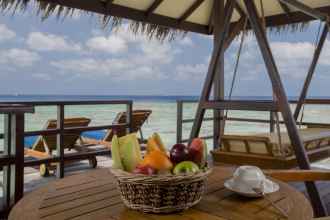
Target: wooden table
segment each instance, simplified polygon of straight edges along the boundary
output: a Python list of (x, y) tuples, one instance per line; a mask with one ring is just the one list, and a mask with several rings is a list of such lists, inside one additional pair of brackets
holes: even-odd
[[(235, 194), (224, 188), (223, 184), (225, 180), (231, 177), (234, 168), (226, 167), (215, 167), (209, 178), (207, 192), (202, 201), (194, 207), (184, 212), (170, 215), (160, 215), (146, 214), (130, 210), (124, 207), (117, 190), (115, 180), (108, 169), (99, 169), (76, 175), (52, 182), (46, 186), (28, 194), (15, 206), (10, 214), (9, 219), (14, 220), (22, 219), (27, 220), (41, 219), (45, 220), (54, 219), (58, 220), (65, 219), (110, 219), (133, 220), (170, 220), (174, 219), (183, 220), (194, 220), (251, 219), (258, 219), (262, 220), (271, 219), (284, 219), (282, 215), (275, 209), (270, 204), (267, 200), (261, 198), (257, 199), (245, 198)], [(289, 213), (289, 219), (295, 219), (300, 220), (312, 218), (313, 212), (308, 200), (299, 192), (285, 183), (279, 182), (280, 186), (280, 191), (269, 195), (269, 198)]]

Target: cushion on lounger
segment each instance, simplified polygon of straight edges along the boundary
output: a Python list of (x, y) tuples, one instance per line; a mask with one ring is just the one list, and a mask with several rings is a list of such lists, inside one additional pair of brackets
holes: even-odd
[(32, 147), (35, 143), (38, 137), (39, 136), (28, 136), (30, 137), (25, 137), (24, 140), (24, 147), (31, 149)]
[[(221, 150), (226, 151), (242, 153), (259, 154), (273, 156), (284, 157), (293, 155), (293, 151), (288, 134), (284, 132), (281, 132), (281, 145), (279, 142), (279, 137), (277, 133), (260, 133), (256, 134), (234, 135), (224, 135), (223, 138)], [(326, 128), (307, 128), (303, 129), (300, 129), (299, 132), (306, 150), (310, 150), (318, 148), (329, 146), (330, 142), (330, 129)]]
[(96, 131), (87, 131), (82, 133), (81, 136), (87, 138), (97, 140), (103, 140), (107, 132), (107, 130), (98, 130)]

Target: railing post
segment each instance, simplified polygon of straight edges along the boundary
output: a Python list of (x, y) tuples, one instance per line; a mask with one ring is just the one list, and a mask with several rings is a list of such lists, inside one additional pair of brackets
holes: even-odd
[(176, 143), (181, 143), (182, 141), (182, 129), (183, 123), (182, 125), (183, 113), (183, 101), (181, 100), (177, 100), (177, 124), (176, 139)]
[[(8, 165), (4, 167), (3, 168), (3, 197), (4, 201), (2, 209), (3, 210), (10, 206), (14, 204), (15, 200), (13, 199), (15, 198), (13, 190), (11, 190), (11, 185), (13, 177), (12, 172), (12, 165)], [(11, 148), (12, 144), (11, 143), (11, 114), (5, 114), (4, 117), (4, 154), (7, 155), (12, 156), (12, 152)]]
[(275, 128), (274, 113), (273, 111), (270, 111), (270, 131), (271, 133), (274, 132)]
[(132, 108), (133, 110), (132, 102), (129, 102), (126, 106), (127, 117), (126, 118), (126, 124), (128, 125), (127, 129), (127, 133), (131, 133), (132, 131), (132, 110), (133, 112)]
[(58, 158), (59, 156), (59, 162), (57, 165), (57, 177), (62, 178), (64, 177), (64, 116), (64, 106), (63, 104), (59, 104), (58, 106), (57, 104), (57, 129), (59, 129), (59, 133), (57, 135), (57, 149), (56, 147)]
[(15, 164), (4, 166), (4, 190), (5, 206), (10, 207), (17, 202), (23, 197), (24, 185), (24, 113), (13, 113), (11, 114), (5, 114), (5, 133), (4, 138), (5, 142), (4, 153), (10, 157), (15, 157)]

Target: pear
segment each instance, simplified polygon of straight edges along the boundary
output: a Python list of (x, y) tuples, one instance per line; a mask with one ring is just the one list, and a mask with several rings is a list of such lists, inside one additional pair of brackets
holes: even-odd
[(111, 142), (111, 152), (113, 163), (112, 167), (116, 169), (120, 169), (124, 170), (124, 168), (121, 159), (120, 150), (120, 146), (119, 141), (117, 135), (114, 135)]

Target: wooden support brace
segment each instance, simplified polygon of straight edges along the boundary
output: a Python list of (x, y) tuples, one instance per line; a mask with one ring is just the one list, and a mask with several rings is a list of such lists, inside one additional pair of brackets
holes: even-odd
[[(260, 48), (272, 85), (274, 94), (277, 101), (285, 123), (290, 140), (294, 150), (299, 167), (306, 170), (310, 169), (310, 164), (303, 144), (300, 138), (297, 127), (290, 108), (283, 84), (282, 83), (274, 58), (272, 54), (268, 40), (259, 18), (256, 7), (253, 1), (248, 0), (244, 0), (244, 3), (247, 9), (248, 16), (253, 30), (256, 36), (257, 42)], [(310, 197), (316, 216), (326, 216), (326, 210), (322, 201), (318, 190), (314, 182), (305, 182), (309, 197)]]
[(218, 64), (219, 57), (223, 55), (225, 47), (224, 46), (226, 37), (229, 30), (231, 17), (232, 17), (235, 1), (227, 1), (225, 8), (224, 21), (224, 25), (223, 32), (220, 34), (218, 43), (215, 48), (214, 47), (213, 53), (206, 78), (203, 87), (200, 99), (196, 113), (195, 118), (191, 132), (190, 136), (190, 140), (191, 140), (199, 135), (199, 133), (205, 112), (205, 109), (202, 108), (202, 103), (205, 101), (209, 100), (209, 98), (212, 86), (216, 72), (217, 62)]
[(310, 7), (299, 1), (295, 0), (278, 0), (281, 2), (285, 4), (293, 7), (310, 16), (320, 20), (329, 22), (329, 16), (317, 10)]
[(312, 62), (309, 69), (304, 83), (303, 88), (300, 94), (300, 96), (298, 100), (297, 105), (295, 109), (294, 116), (295, 120), (297, 121), (298, 118), (302, 107), (305, 101), (309, 87), (313, 77), (315, 70), (317, 64), (328, 33), (329, 29), (328, 25), (324, 25), (324, 28), (320, 39), (314, 53)]

